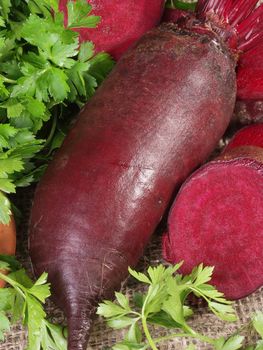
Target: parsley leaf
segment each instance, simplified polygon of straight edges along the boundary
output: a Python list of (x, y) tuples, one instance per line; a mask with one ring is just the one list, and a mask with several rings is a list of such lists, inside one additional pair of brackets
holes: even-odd
[(0, 11), (1, 15), (4, 19), (8, 19), (8, 15), (9, 15), (12, 4), (11, 6), (11, 0), (2, 0), (0, 4)]
[(0, 178), (0, 222), (7, 223), (11, 212), (11, 206), (7, 194), (15, 192), (18, 186), (28, 186), (33, 182), (38, 181), (55, 151), (61, 144), (69, 127), (71, 119), (69, 115), (74, 115), (87, 101), (112, 69), (114, 62), (108, 54), (104, 53), (95, 54), (95, 48), (92, 42), (79, 43), (79, 33), (70, 29), (79, 27), (94, 28), (100, 21), (99, 17), (91, 15), (92, 6), (85, 0), (68, 1), (68, 27), (63, 26), (65, 22), (64, 14), (59, 11), (59, 0), (38, 0), (18, 1), (2, 0), (0, 4), (0, 152), (1, 173)]
[(77, 2), (69, 1), (67, 5), (68, 15), (68, 22), (67, 24), (68, 28), (76, 28), (87, 27), (91, 28), (96, 27), (100, 20), (100, 16), (91, 16), (93, 15), (88, 16), (90, 13), (92, 9), (91, 5), (85, 0), (80, 0)]
[(10, 324), (21, 320), (28, 330), (28, 343), (27, 350), (67, 350), (67, 341), (64, 336), (62, 327), (50, 323), (46, 318), (46, 314), (44, 310), (43, 305), (50, 294), (50, 286), (47, 282), (47, 274), (43, 273), (35, 283), (29, 278), (23, 269), (16, 270), (19, 265), (13, 257), (0, 256), (0, 268), (8, 267), (15, 270), (7, 276), (0, 272), (0, 278), (7, 282), (8, 287), (4, 289), (0, 289), (0, 340), (4, 340), (4, 333), (10, 329)]
[[(213, 346), (215, 350), (236, 350), (242, 347), (244, 338), (243, 336), (235, 335), (226, 339), (222, 338), (214, 339), (197, 332), (189, 326), (187, 319), (193, 315), (193, 311), (189, 306), (185, 304), (188, 296), (193, 293), (202, 298), (206, 301), (210, 309), (217, 316), (225, 320), (230, 321), (236, 320), (236, 316), (231, 302), (226, 300), (221, 292), (217, 291), (214, 287), (208, 284), (211, 279), (213, 271), (213, 267), (205, 267), (201, 264), (195, 268), (189, 275), (184, 276), (176, 274), (182, 265), (182, 262), (174, 266), (166, 267), (162, 265), (148, 268), (146, 273), (137, 272), (129, 268), (130, 275), (140, 282), (145, 284), (146, 288), (145, 293), (141, 294), (135, 294), (131, 301), (127, 296), (120, 293), (116, 293), (116, 303), (107, 300), (100, 304), (97, 311), (97, 314), (106, 318), (108, 326), (114, 329), (128, 329), (123, 342), (113, 345), (113, 349), (157, 349), (157, 344), (165, 340), (172, 339), (175, 337), (185, 337), (197, 339), (208, 343)], [(151, 334), (149, 324), (156, 325), (169, 329), (168, 335), (155, 339)], [(255, 326), (261, 331), (261, 317), (255, 319)], [(176, 333), (170, 333), (172, 329), (176, 329)]]
[(241, 348), (243, 346), (244, 336), (236, 335), (230, 337), (226, 340), (223, 338), (219, 338), (215, 343), (215, 349), (218, 350), (237, 350)]
[(0, 341), (3, 341), (4, 339), (4, 332), (9, 331), (10, 329), (10, 324), (9, 320), (3, 311), (0, 311)]

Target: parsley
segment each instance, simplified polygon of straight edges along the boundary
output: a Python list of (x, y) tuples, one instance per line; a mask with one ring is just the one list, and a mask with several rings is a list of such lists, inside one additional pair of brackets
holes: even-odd
[[(226, 300), (223, 294), (215, 289), (216, 288), (209, 284), (213, 271), (213, 267), (204, 267), (202, 264), (195, 268), (189, 275), (183, 276), (179, 274), (175, 274), (183, 263), (170, 267), (165, 268), (162, 264), (156, 267), (149, 267), (146, 274), (129, 269), (130, 274), (137, 280), (146, 285), (146, 289), (145, 293), (135, 293), (132, 298), (120, 293), (115, 293), (116, 298), (116, 302), (112, 302), (107, 300), (100, 304), (97, 310), (97, 314), (102, 316), (107, 319), (108, 326), (114, 329), (128, 329), (123, 341), (113, 346), (112, 350), (146, 350), (148, 349), (157, 350), (157, 344), (179, 337), (185, 337), (191, 339), (197, 339), (209, 344), (216, 350), (237, 350), (243, 347), (245, 338), (237, 332), (226, 338), (222, 337), (215, 339), (199, 333), (189, 326), (188, 319), (193, 315), (193, 311), (186, 303), (188, 296), (192, 293), (199, 297), (203, 298), (207, 303), (208, 307), (216, 316), (225, 321), (232, 322), (238, 320), (231, 302)], [(248, 326), (252, 325), (260, 337), (263, 338), (263, 313), (258, 312), (253, 316), (252, 320)], [(152, 326), (166, 328), (168, 334), (155, 339), (151, 333)], [(262, 349), (263, 343), (263, 339), (260, 339), (255, 346), (253, 344), (245, 350), (258, 350)], [(187, 350), (194, 350), (195, 348), (192, 343)]]
[(195, 10), (197, 3), (196, 1), (190, 1), (172, 0), (167, 0), (166, 7), (169, 8), (174, 9), (178, 9), (188, 11), (195, 11)]
[(51, 158), (54, 150), (60, 147), (67, 132), (71, 116), (77, 112), (94, 93), (96, 89), (113, 67), (113, 62), (109, 55), (105, 53), (95, 54), (94, 46), (91, 42), (79, 43), (79, 34), (71, 29), (80, 27), (93, 28), (98, 25), (100, 18), (90, 14), (92, 7), (86, 0), (68, 1), (68, 20), (65, 27), (63, 14), (58, 9), (59, 0), (1, 0), (0, 5), (0, 169), (0, 222), (5, 223), (9, 222), (11, 212), (8, 194), (15, 193), (17, 187), (24, 187), (29, 185), (33, 182), (38, 181)]
[(9, 275), (7, 276), (0, 272), (0, 279), (5, 280), (9, 287), (0, 290), (0, 340), (4, 340), (4, 336), (5, 332), (10, 330), (10, 325), (15, 323), (20, 320), (28, 331), (28, 341), (27, 350), (67, 350), (67, 341), (62, 326), (54, 325), (47, 320), (43, 305), (50, 294), (50, 285), (47, 281), (47, 274), (43, 273), (35, 283), (28, 277), (25, 271), (14, 258), (6, 256), (0, 256), (0, 268), (11, 271)]

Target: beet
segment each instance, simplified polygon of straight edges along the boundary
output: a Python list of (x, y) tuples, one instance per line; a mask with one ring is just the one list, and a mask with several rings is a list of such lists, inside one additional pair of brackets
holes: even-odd
[(261, 100), (237, 100), (235, 108), (233, 120), (238, 121), (242, 124), (246, 125), (247, 124), (263, 122), (263, 99)]
[[(262, 59), (263, 55), (263, 37), (261, 34), (261, 40), (260, 44), (254, 47), (252, 46), (247, 52), (243, 54), (240, 60), (238, 71), (237, 79), (238, 91), (238, 98), (242, 100), (262, 100), (263, 88), (263, 63)], [(261, 22), (262, 32), (263, 30), (263, 12), (259, 19)], [(260, 6), (258, 10), (261, 10), (262, 5)]]
[(178, 9), (166, 8), (163, 15), (162, 20), (163, 23), (168, 22), (177, 23), (183, 20), (190, 15), (189, 11), (183, 10)]
[(181, 270), (185, 273), (189, 273), (193, 267), (202, 262), (206, 265), (215, 267), (212, 283), (230, 299), (238, 299), (249, 295), (263, 284), (263, 217), (261, 213), (263, 205), (263, 193), (261, 189), (263, 185), (263, 125), (254, 125), (245, 128), (238, 132), (222, 155), (218, 158), (199, 169), (187, 180), (181, 188), (169, 214), (168, 224), (169, 230), (169, 235), (165, 235), (163, 241), (163, 250), (165, 259), (173, 263), (184, 260), (184, 264)]
[(30, 253), (36, 275), (46, 271), (52, 284), (52, 292), (57, 303), (67, 314), (69, 330), (69, 350), (85, 350), (94, 312), (98, 302), (113, 295), (127, 275), (128, 266), (135, 266), (142, 254), (146, 245), (165, 211), (175, 190), (191, 171), (207, 158), (226, 129), (234, 109), (236, 93), (236, 79), (235, 74), (236, 58), (235, 49), (230, 48), (220, 39), (220, 35), (212, 31), (212, 22), (207, 25), (202, 20), (184, 24), (183, 29), (169, 23), (151, 31), (142, 37), (134, 47), (123, 56), (107, 79), (80, 113), (76, 123), (48, 168), (37, 189), (32, 210), (30, 229)]
[(240, 130), (236, 133), (234, 138), (230, 141), (225, 150), (225, 152), (229, 151), (230, 149), (242, 146), (249, 146), (262, 147), (263, 149), (263, 124), (256, 124), (246, 127), (245, 127)]
[[(101, 23), (94, 29), (88, 29), (82, 28), (77, 30), (80, 34), (80, 41), (92, 41), (95, 45), (96, 52), (105, 51), (111, 54), (115, 59), (119, 59), (122, 54), (137, 40), (146, 32), (156, 26), (160, 21), (163, 12), (165, 0), (151, 0), (150, 6), (148, 0), (127, 0), (123, 1), (117, 0), (89, 0), (88, 2), (92, 5), (93, 9), (92, 14), (101, 16)], [(67, 13), (66, 6), (68, 0), (60, 0), (60, 9), (66, 13)]]
[[(47, 270), (57, 302), (65, 311), (68, 318), (70, 349), (83, 349), (90, 324), (90, 316), (100, 299), (110, 297), (113, 291), (119, 289), (121, 282), (127, 274), (128, 265), (135, 266), (143, 250), (164, 212), (175, 188), (189, 173), (196, 166), (208, 156), (225, 130), (232, 114), (235, 98), (235, 85), (234, 64), (225, 48), (218, 50), (216, 43), (210, 36), (187, 33), (164, 27), (155, 30), (144, 36), (132, 51), (121, 59), (115, 69), (80, 114), (77, 122), (45, 174), (36, 192), (31, 220), (30, 253), (37, 274)], [(220, 73), (215, 76), (214, 69), (220, 69)]]

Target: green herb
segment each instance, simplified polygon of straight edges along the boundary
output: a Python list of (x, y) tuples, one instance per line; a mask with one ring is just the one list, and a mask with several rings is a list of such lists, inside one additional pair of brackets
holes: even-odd
[(168, 0), (166, 4), (167, 9), (168, 8), (177, 9), (188, 11), (194, 11), (196, 7), (197, 3), (196, 1), (187, 2), (178, 0)]
[(11, 210), (10, 202), (6, 195), (15, 192), (17, 187), (24, 187), (39, 179), (51, 158), (54, 150), (60, 146), (66, 134), (72, 115), (76, 113), (93, 94), (98, 86), (113, 67), (113, 62), (109, 55), (102, 53), (95, 55), (94, 46), (91, 42), (79, 44), (79, 34), (71, 29), (79, 27), (94, 28), (100, 21), (100, 17), (91, 15), (91, 7), (86, 0), (68, 1), (68, 20), (65, 28), (64, 23), (64, 15), (58, 9), (58, 0), (1, 0), (0, 5), (0, 170), (0, 222), (5, 223), (9, 222)]
[[(183, 276), (179, 274), (175, 274), (182, 264), (182, 262), (173, 267), (166, 268), (162, 265), (155, 267), (150, 267), (145, 274), (129, 269), (130, 274), (136, 279), (146, 285), (146, 289), (145, 293), (135, 293), (132, 299), (120, 293), (115, 293), (116, 299), (115, 303), (107, 300), (100, 304), (96, 313), (106, 318), (108, 326), (114, 329), (120, 329), (127, 328), (127, 332), (123, 341), (113, 346), (112, 350), (144, 350), (148, 349), (157, 350), (157, 345), (165, 341), (180, 337), (185, 337), (191, 339), (197, 339), (207, 343), (216, 350), (236, 350), (242, 348), (244, 341), (244, 336), (238, 334), (234, 334), (226, 338), (222, 337), (215, 339), (199, 333), (189, 325), (188, 320), (193, 314), (193, 311), (186, 303), (188, 296), (192, 293), (198, 297), (202, 298), (206, 301), (209, 308), (216, 316), (225, 321), (232, 322), (238, 320), (231, 302), (225, 299), (223, 293), (219, 292), (213, 286), (207, 283), (212, 279), (213, 267), (205, 267), (201, 264), (192, 271), (190, 275)], [(251, 322), (259, 335), (263, 338), (263, 313), (257, 313)], [(153, 327), (161, 327), (167, 329), (167, 335), (155, 339), (152, 333)], [(250, 347), (249, 350), (262, 350), (263, 340), (260, 340), (255, 347)], [(195, 346), (191, 345), (187, 350), (193, 350)]]
[(14, 258), (4, 256), (0, 256), (0, 269), (6, 269), (12, 272), (7, 276), (0, 272), (0, 279), (5, 280), (9, 287), (0, 290), (0, 341), (4, 340), (4, 333), (10, 330), (10, 325), (15, 323), (20, 320), (28, 331), (28, 343), (27, 350), (67, 350), (67, 341), (62, 327), (53, 324), (48, 321), (43, 306), (46, 300), (50, 295), (50, 285), (47, 281), (47, 274), (43, 273), (38, 280), (34, 283), (32, 281)]

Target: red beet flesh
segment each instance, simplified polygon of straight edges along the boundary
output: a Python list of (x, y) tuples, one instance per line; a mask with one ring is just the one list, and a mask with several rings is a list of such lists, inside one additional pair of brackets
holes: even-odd
[[(105, 51), (111, 54), (115, 59), (119, 59), (122, 54), (137, 40), (146, 32), (156, 26), (160, 21), (164, 7), (164, 0), (151, 0), (150, 6), (148, 0), (127, 0), (123, 1), (117, 0), (89, 0), (88, 2), (92, 5), (93, 9), (92, 14), (101, 16), (101, 21), (97, 28), (91, 29), (78, 29), (81, 41), (92, 41), (95, 45), (96, 52)], [(60, 0), (60, 9), (66, 13), (66, 5), (69, 0)]]
[(197, 165), (204, 161), (214, 148), (229, 123), (235, 103), (235, 64), (225, 46), (220, 44), (210, 35), (201, 35), (179, 30), (173, 25), (165, 25), (148, 33), (128, 52), (124, 55), (108, 78), (81, 112), (76, 123), (48, 168), (36, 191), (32, 212), (30, 230), (30, 253), (36, 274), (47, 271), (57, 303), (64, 309), (68, 319), (70, 350), (85, 350), (93, 312), (101, 299), (110, 297), (127, 275), (128, 266), (134, 266), (143, 253), (144, 248), (164, 213), (175, 189)]
[(238, 299), (249, 295), (263, 284), (263, 217), (262, 213), (263, 201), (263, 144), (262, 139), (263, 125), (248, 127), (238, 133), (222, 156), (199, 169), (189, 178), (181, 188), (170, 212), (168, 222), (169, 234), (164, 237), (163, 244), (164, 257), (171, 262), (185, 261), (181, 271), (188, 274), (195, 265), (202, 263), (211, 266), (216, 266), (212, 283), (230, 299)]

